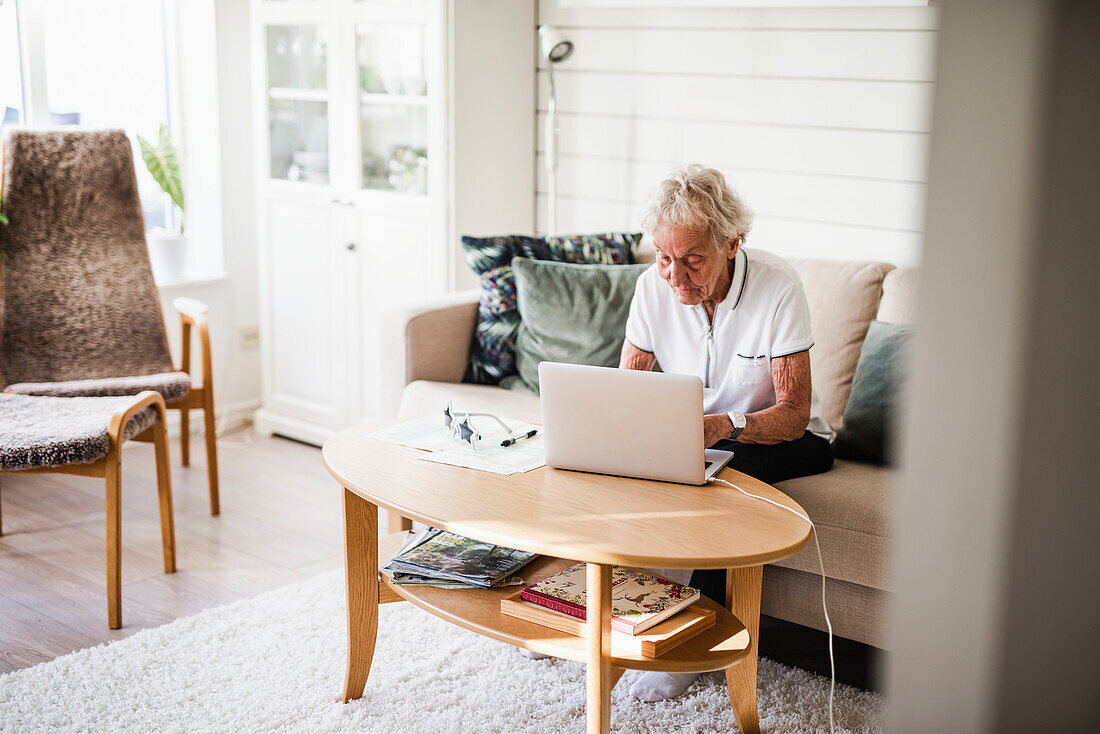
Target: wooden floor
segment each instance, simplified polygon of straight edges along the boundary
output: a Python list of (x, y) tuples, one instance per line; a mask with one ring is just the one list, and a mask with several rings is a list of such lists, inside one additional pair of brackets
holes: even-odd
[(163, 574), (152, 445), (131, 442), (123, 448), (122, 525), (122, 630), (108, 630), (105, 584), (104, 480), (58, 475), (3, 475), (1, 495), (3, 534), (0, 540), (0, 673), (27, 667), (63, 654), (127, 636), (213, 606), (250, 596), (342, 566), (342, 517), (340, 488), (323, 467), (319, 449), (285, 439), (252, 437), (249, 433), (237, 433), (220, 440), (221, 516), (210, 517), (203, 449), (197, 439), (191, 450), (192, 466), (180, 467), (178, 439), (171, 446), (178, 570), (176, 574)]

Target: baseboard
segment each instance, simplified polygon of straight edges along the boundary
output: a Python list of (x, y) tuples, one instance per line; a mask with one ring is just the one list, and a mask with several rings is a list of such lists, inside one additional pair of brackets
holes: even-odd
[(336, 432), (334, 429), (288, 417), (259, 407), (252, 415), (253, 426), (257, 434), (267, 436), (277, 434), (319, 447), (323, 445), (326, 440)]
[[(220, 435), (251, 425), (253, 414), (261, 403), (259, 399), (215, 406), (215, 416), (217, 431)], [(200, 436), (205, 434), (205, 423), (202, 410), (191, 410), (190, 432), (191, 436)], [(170, 437), (175, 438), (180, 436), (180, 410), (169, 410), (167, 418), (167, 430)]]

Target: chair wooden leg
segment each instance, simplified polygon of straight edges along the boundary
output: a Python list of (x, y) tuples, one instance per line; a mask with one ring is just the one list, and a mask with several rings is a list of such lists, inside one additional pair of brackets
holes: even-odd
[(188, 408), (180, 408), (180, 421), (181, 433), (180, 438), (181, 466), (190, 466), (190, 425), (189, 414), (190, 412)]
[(211, 515), (215, 516), (220, 514), (220, 505), (218, 479), (216, 422), (215, 417), (212, 387), (209, 383), (204, 388), (204, 403), (203, 410), (205, 426), (205, 441)]
[(169, 445), (167, 436), (165, 416), (161, 415), (157, 424), (153, 427), (156, 465), (164, 567), (166, 573), (175, 573), (176, 567), (173, 508), (171, 488), (171, 479), (169, 455)]
[(106, 562), (108, 625), (110, 629), (118, 629), (122, 626), (121, 603), (121, 479), (120, 454), (116, 445), (106, 459), (105, 474), (106, 516)]

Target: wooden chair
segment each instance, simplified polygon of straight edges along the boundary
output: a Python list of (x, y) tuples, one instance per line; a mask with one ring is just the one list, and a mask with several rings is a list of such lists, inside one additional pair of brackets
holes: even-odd
[[(178, 299), (173, 303), (181, 315), (183, 338), (181, 367), (172, 365), (160, 303), (148, 256), (129, 140), (122, 131), (56, 131), (8, 130), (3, 141), (2, 200), (10, 224), (0, 227), (0, 245), (3, 251), (2, 308), (0, 312), (0, 388), (18, 394), (62, 397), (134, 395), (146, 389), (161, 393), (168, 408), (181, 410), (181, 455), (184, 466), (190, 464), (189, 410), (203, 410), (211, 515), (219, 514), (219, 501), (212, 363), (205, 305), (191, 299)], [(195, 386), (191, 377), (191, 331), (197, 331), (204, 384)]]
[(0, 474), (57, 472), (81, 476), (104, 478), (106, 494), (106, 573), (108, 624), (111, 629), (121, 628), (121, 447), (125, 440), (142, 433), (148, 434), (155, 447), (164, 567), (166, 574), (176, 571), (174, 530), (167, 434), (165, 428), (165, 404), (161, 395), (153, 391), (144, 391), (133, 397), (58, 398), (0, 393)]

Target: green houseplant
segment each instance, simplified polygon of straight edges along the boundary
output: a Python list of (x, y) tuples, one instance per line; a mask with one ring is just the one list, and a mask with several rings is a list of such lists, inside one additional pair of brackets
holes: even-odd
[(150, 174), (163, 191), (170, 197), (180, 212), (179, 232), (170, 232), (160, 228), (156, 228), (146, 233), (152, 267), (158, 280), (162, 281), (182, 279), (186, 273), (188, 240), (184, 231), (185, 223), (185, 202), (179, 152), (166, 127), (163, 123), (159, 128), (158, 139), (155, 145), (140, 135), (137, 135), (143, 159)]

